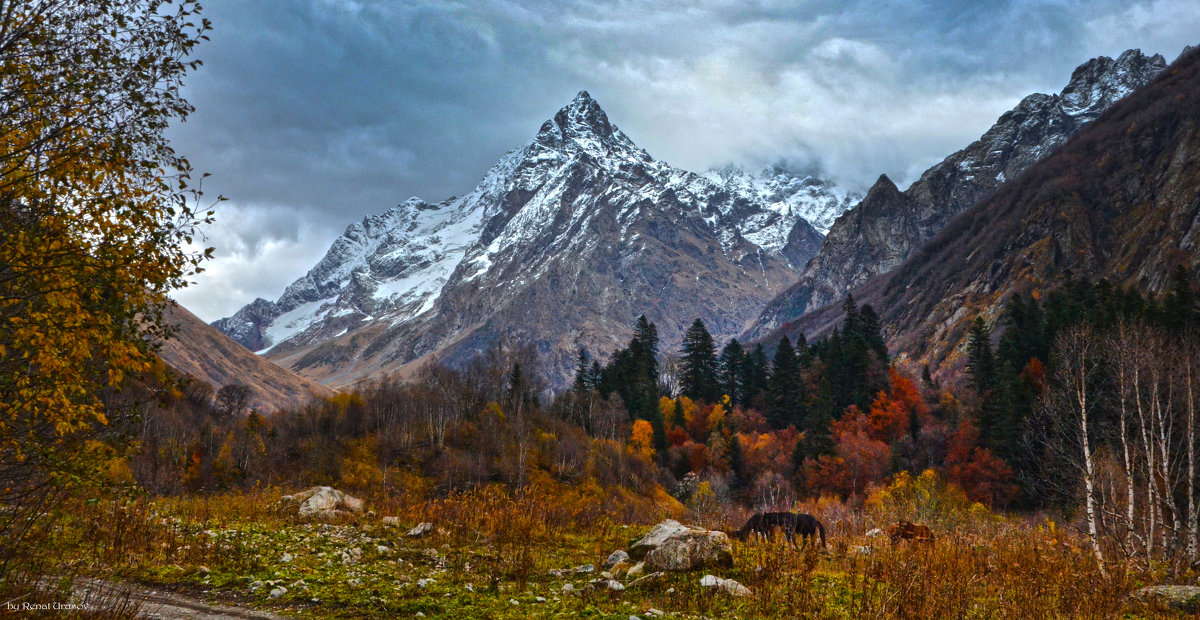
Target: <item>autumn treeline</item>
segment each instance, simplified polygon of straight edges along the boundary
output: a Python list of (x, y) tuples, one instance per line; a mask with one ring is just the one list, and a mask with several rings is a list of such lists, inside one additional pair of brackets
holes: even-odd
[(142, 485), (158, 493), (206, 492), (258, 486), (326, 484), (368, 492), (404, 492), (424, 498), (496, 482), (517, 489), (534, 480), (552, 479), (565, 484), (590, 483), (602, 488), (625, 488), (645, 496), (661, 493), (662, 473), (651, 460), (640, 458), (626, 441), (629, 424), (626, 414), (613, 402), (594, 408), (590, 435), (541, 399), (546, 386), (525, 368), (536, 367), (532, 349), (498, 345), (460, 371), (431, 364), (410, 381), (382, 380), (297, 410), (270, 414), (238, 413), (202, 383), (188, 382), (182, 387), (164, 391), (162, 403), (145, 411), (140, 431), (141, 447), (130, 463), (132, 476)]
[(1098, 554), (1151, 559), (1195, 558), (1197, 518), (1195, 389), (1198, 345), (1195, 286), (1189, 275), (1177, 270), (1161, 301), (1102, 283), (1072, 281), (1050, 294), (1013, 295), (994, 324), (978, 319), (965, 346), (965, 366), (938, 385), (928, 371), (890, 361), (876, 312), (847, 298), (843, 325), (818, 342), (783, 339), (770, 348), (731, 341), (719, 350), (699, 319), (688, 329), (680, 352), (660, 352), (656, 326), (641, 316), (629, 343), (602, 363), (581, 349), (575, 384), (555, 396), (534, 370), (539, 367), (534, 349), (501, 343), (459, 370), (430, 364), (409, 381), (386, 379), (301, 409), (269, 415), (244, 414), (244, 393), (227, 387), (215, 394), (198, 383), (169, 393), (167, 406), (146, 413), (132, 473), (140, 483), (160, 492), (194, 492), (272, 484), (329, 484), (434, 495), (496, 482), (517, 489), (536, 479), (657, 493), (664, 489), (685, 502), (739, 503), (756, 508), (784, 507), (803, 497), (863, 498), (898, 474), (934, 470), (974, 500), (997, 508), (1075, 510), (1094, 532)]

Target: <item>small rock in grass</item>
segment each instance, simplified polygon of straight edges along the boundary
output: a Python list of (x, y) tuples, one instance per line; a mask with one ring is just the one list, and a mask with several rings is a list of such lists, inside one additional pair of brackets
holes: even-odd
[(288, 590), (281, 586), (279, 586), (271, 590), (269, 594), (270, 598), (278, 598), (286, 594)]
[(561, 590), (563, 594), (569, 594), (574, 593), (576, 588), (572, 583), (567, 583), (562, 586), (562, 590)]
[(294, 557), (292, 554), (285, 552), (281, 558), (281, 562), (285, 563), (289, 563), (293, 561)]
[(625, 578), (628, 580), (632, 580), (641, 577), (645, 571), (645, 562), (639, 562), (629, 568), (625, 573)]
[(656, 608), (650, 608), (644, 613), (648, 616), (654, 618), (660, 617), (664, 615), (664, 612)]
[(391, 552), (390, 548), (384, 545), (378, 545), (377, 548), (377, 552), (381, 554), (387, 554)]
[(432, 578), (421, 578), (423, 579), (418, 579), (417, 583), (418, 587), (424, 588), (428, 585), (436, 582), (436, 580)]
[(417, 617), (425, 617), (425, 615), (423, 612), (417, 611), (415, 615)]
[(1161, 585), (1142, 588), (1131, 595), (1134, 599), (1140, 600), (1156, 608), (1164, 608), (1189, 614), (1200, 613), (1200, 586), (1174, 585)]
[(474, 592), (474, 590), (472, 584), (468, 584), (470, 583), (466, 584), (465, 589), (470, 592)]
[(519, 602), (514, 599), (511, 599), (510, 597), (509, 603), (515, 606), (519, 605)]
[(545, 603), (547, 599), (543, 597), (539, 596), (534, 600), (539, 603)]
[(607, 569), (611, 568), (620, 563), (629, 561), (630, 558), (627, 552), (623, 550), (618, 550), (611, 553), (604, 563), (603, 568)]
[(882, 529), (878, 528), (874, 528), (866, 532), (866, 537), (875, 537), (882, 536), (884, 533)]
[(395, 526), (399, 525), (399, 518), (394, 516), (386, 516), (382, 518), (382, 524), (386, 526)]
[(433, 531), (434, 527), (432, 523), (428, 522), (422, 522), (408, 531), (407, 536), (412, 537), (421, 537)]
[(716, 587), (733, 596), (747, 596), (751, 594), (750, 590), (735, 580), (722, 578), (711, 575), (705, 575), (700, 581), (701, 587)]
[(605, 589), (613, 591), (623, 591), (626, 587), (617, 580), (601, 578), (599, 579), (595, 579), (588, 583), (588, 588), (599, 589)]
[(673, 594), (676, 592), (675, 588), (671, 587), (665, 592), (668, 594)]

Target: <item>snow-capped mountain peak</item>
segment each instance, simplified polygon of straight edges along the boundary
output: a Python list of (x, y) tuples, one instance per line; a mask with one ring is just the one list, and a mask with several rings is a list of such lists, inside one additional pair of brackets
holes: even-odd
[[(413, 197), (393, 208), (350, 225), (308, 274), (289, 285), (277, 302), (260, 300), (214, 325), (244, 344), (278, 359), (290, 356), (298, 370), (315, 360), (307, 353), (328, 343), (345, 342), (364, 330), (402, 330), (405, 344), (379, 342), (371, 351), (388, 350), (387, 358), (404, 363), (452, 345), (455, 351), (490, 331), (506, 308), (522, 307), (536, 314), (529, 298), (536, 291), (556, 309), (585, 306), (589, 311), (562, 317), (561, 337), (583, 337), (610, 345), (632, 316), (666, 307), (658, 296), (689, 300), (685, 315), (658, 318), (674, 325), (692, 321), (695, 303), (706, 308), (703, 317), (722, 336), (736, 333), (759, 305), (788, 282), (818, 248), (821, 238), (786, 195), (776, 196), (752, 183), (725, 184), (655, 160), (618, 129), (588, 92), (583, 91), (546, 121), (529, 143), (502, 156), (470, 193), (434, 204)], [(683, 256), (700, 278), (685, 282), (664, 271), (652, 287), (634, 283)], [(545, 280), (565, 271), (573, 275), (553, 290), (544, 290)], [(367, 369), (340, 368), (338, 381), (361, 376)], [(507, 332), (519, 327), (506, 322), (494, 329)], [(620, 303), (606, 297), (622, 290)], [(601, 280), (605, 283), (583, 286), (579, 282)], [(557, 372), (562, 359), (548, 361)], [(629, 271), (644, 262), (647, 268)]]

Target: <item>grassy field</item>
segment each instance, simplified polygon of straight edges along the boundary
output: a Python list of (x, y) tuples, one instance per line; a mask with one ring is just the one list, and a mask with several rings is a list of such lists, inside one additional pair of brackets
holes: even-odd
[[(610, 552), (624, 548), (664, 514), (652, 514), (640, 522), (619, 523), (601, 513), (570, 506), (555, 494), (532, 492), (516, 497), (494, 488), (452, 498), (414, 504), (379, 499), (368, 504), (369, 512), (334, 522), (307, 521), (279, 509), (279, 490), (198, 498), (94, 501), (77, 510), (65, 531), (87, 532), (74, 540), (77, 573), (209, 593), (218, 600), (304, 617), (378, 617), (533, 618), (546, 617), (625, 618), (631, 616), (677, 618), (1073, 618), (1160, 617), (1160, 613), (1130, 601), (1128, 594), (1151, 578), (1113, 567), (1103, 576), (1078, 541), (1051, 522), (1001, 517), (975, 507), (960, 511), (940, 509), (934, 545), (891, 545), (885, 536), (865, 535), (901, 503), (876, 502), (856, 508), (829, 501), (802, 508), (820, 516), (828, 526), (828, 549), (792, 550), (784, 543), (734, 542), (734, 567), (707, 571), (742, 583), (752, 594), (739, 598), (699, 584), (704, 572), (668, 574), (615, 591), (587, 588)], [(745, 512), (717, 510), (678, 516), (713, 528), (739, 524)], [(406, 537), (407, 529), (421, 521), (434, 522), (437, 529), (422, 537)], [(596, 572), (551, 572), (591, 564)], [(397, 516), (398, 524), (384, 524), (383, 516)]]

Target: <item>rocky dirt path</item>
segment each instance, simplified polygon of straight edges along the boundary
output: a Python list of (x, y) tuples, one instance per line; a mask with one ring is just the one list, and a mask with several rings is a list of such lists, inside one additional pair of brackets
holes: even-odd
[(96, 598), (109, 601), (115, 596), (123, 597), (127, 591), (129, 604), (138, 608), (137, 617), (142, 618), (164, 620), (204, 619), (211, 620), (224, 619), (247, 620), (284, 620), (284, 616), (262, 611), (210, 602), (196, 596), (152, 587), (90, 579), (81, 579), (76, 582), (76, 592), (79, 599), (84, 601)]

